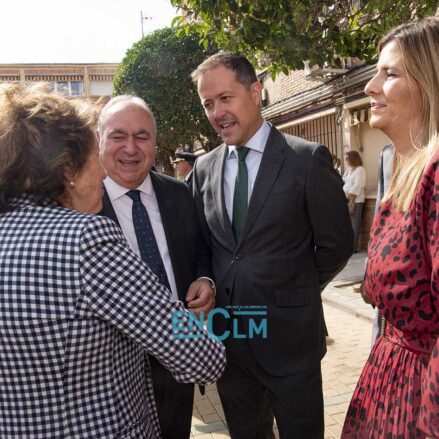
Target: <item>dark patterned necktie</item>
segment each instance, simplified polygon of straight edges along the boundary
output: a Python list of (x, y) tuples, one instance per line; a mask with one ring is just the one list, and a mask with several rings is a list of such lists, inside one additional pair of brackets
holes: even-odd
[(235, 183), (233, 203), (233, 211), (232, 224), (235, 236), (237, 242), (239, 242), (244, 226), (246, 218), (248, 205), (248, 172), (245, 159), (250, 149), (246, 147), (234, 148), (238, 161), (238, 169)]
[(132, 213), (132, 218), (140, 253), (142, 259), (157, 276), (162, 284), (170, 289), (169, 283), (163, 262), (147, 211), (141, 200), (140, 194), (140, 190), (131, 190), (126, 194), (133, 200)]

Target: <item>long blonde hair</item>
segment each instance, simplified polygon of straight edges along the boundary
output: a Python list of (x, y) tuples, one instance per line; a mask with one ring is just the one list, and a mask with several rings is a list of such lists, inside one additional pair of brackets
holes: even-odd
[(403, 212), (408, 211), (413, 201), (418, 188), (421, 177), (426, 167), (438, 149), (439, 131), (439, 20), (433, 17), (404, 24), (397, 27), (380, 40), (378, 47), (379, 54), (389, 42), (394, 41), (399, 45), (403, 58), (404, 68), (408, 75), (413, 78), (419, 87), (422, 100), (419, 120), (418, 135), (412, 139), (413, 152), (408, 156), (403, 156), (395, 150), (394, 155), (392, 177), (389, 188), (383, 198), (383, 203), (391, 199), (394, 207)]

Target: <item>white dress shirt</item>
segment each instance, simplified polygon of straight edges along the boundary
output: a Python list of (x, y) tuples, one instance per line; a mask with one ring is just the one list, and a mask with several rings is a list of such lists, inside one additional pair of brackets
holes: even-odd
[[(250, 149), (245, 160), (248, 172), (248, 199), (250, 200), (254, 185), (258, 172), (265, 147), (271, 130), (271, 126), (268, 122), (264, 121), (260, 128), (248, 142), (245, 146)], [(235, 184), (238, 167), (237, 158), (235, 151), (236, 147), (235, 145), (228, 145), (228, 154), (225, 165), (224, 174), (224, 190), (225, 204), (230, 222), (232, 222), (233, 210), (233, 201)]]
[[(175, 299), (179, 301), (176, 283), (164, 230), (158, 204), (152, 183), (149, 173), (140, 186), (136, 188), (140, 193), (141, 200), (147, 211), (163, 262), (171, 289), (172, 294)], [(123, 233), (127, 240), (132, 250), (140, 257), (140, 253), (135, 232), (132, 216), (132, 209), (133, 201), (126, 193), (130, 191), (115, 182), (109, 177), (104, 180), (104, 184)]]
[(366, 172), (364, 166), (359, 166), (354, 169), (349, 167), (344, 174), (343, 177), (344, 184), (343, 189), (346, 194), (350, 193), (356, 196), (355, 203), (364, 203), (365, 201)]

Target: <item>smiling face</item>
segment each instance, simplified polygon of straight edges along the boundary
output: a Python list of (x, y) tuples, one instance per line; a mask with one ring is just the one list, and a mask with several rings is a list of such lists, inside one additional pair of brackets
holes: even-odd
[(261, 126), (263, 121), (260, 110), (261, 86), (260, 82), (255, 82), (248, 87), (237, 81), (236, 74), (231, 70), (223, 66), (212, 69), (201, 75), (198, 81), (198, 92), (207, 116), (212, 126), (226, 144), (240, 146), (244, 146), (247, 142), (258, 130)]
[(411, 147), (412, 139), (416, 139), (418, 133), (422, 99), (419, 87), (415, 80), (409, 76), (404, 67), (401, 49), (394, 39), (384, 46), (380, 54), (376, 74), (365, 87), (365, 93), (371, 97), (371, 116), (370, 123), (371, 127), (382, 130), (392, 141), (397, 149), (404, 150)]
[(143, 182), (153, 165), (155, 158), (155, 128), (154, 121), (145, 109), (138, 105), (131, 103), (123, 102), (110, 108), (103, 121), (101, 131), (98, 135), (101, 161), (109, 177), (122, 186), (128, 189), (135, 189)]

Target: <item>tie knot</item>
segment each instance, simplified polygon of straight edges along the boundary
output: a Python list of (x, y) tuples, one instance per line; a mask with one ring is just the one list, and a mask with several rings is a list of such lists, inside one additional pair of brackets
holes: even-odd
[(141, 201), (140, 195), (140, 191), (138, 190), (130, 190), (130, 191), (126, 193), (133, 201), (133, 202), (137, 202)]
[(245, 159), (250, 150), (249, 148), (245, 147), (238, 147), (234, 149), (237, 156), (238, 161), (243, 162), (241, 161), (245, 161)]

